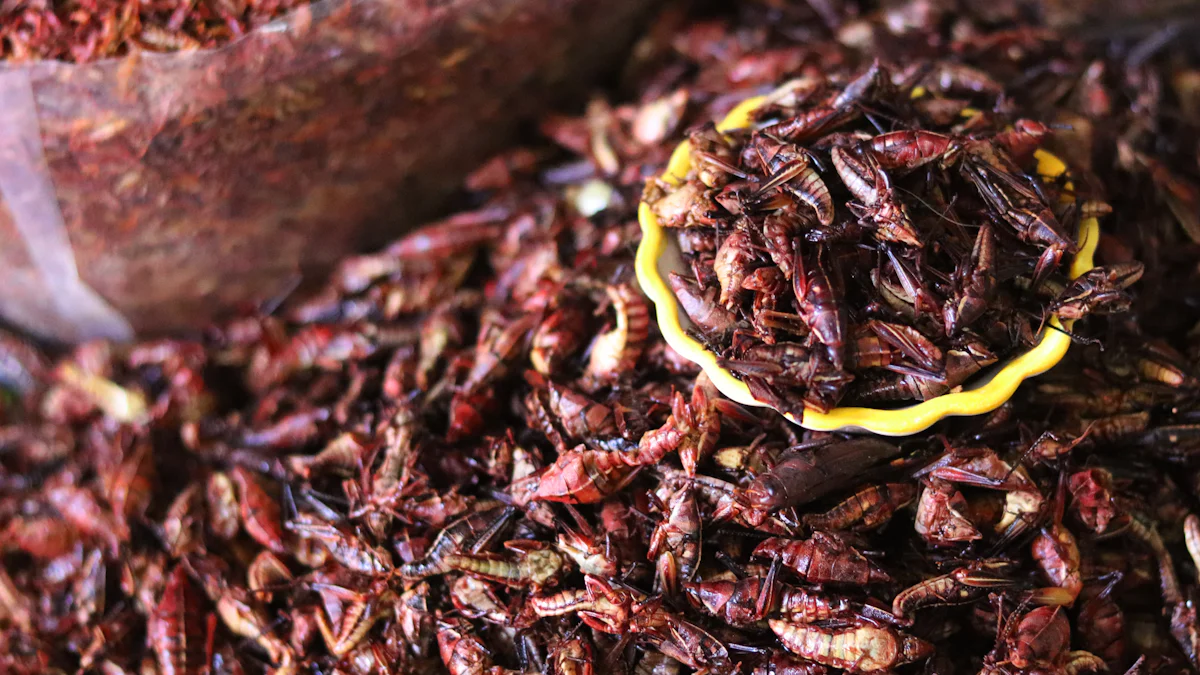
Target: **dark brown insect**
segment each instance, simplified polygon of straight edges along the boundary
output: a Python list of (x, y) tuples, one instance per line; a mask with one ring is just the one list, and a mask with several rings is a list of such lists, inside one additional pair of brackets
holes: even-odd
[(863, 438), (825, 444), (782, 457), (770, 471), (755, 478), (746, 491), (746, 498), (750, 507), (756, 510), (769, 511), (808, 503), (838, 489), (865, 469), (896, 456), (898, 449), (890, 444), (876, 440)]

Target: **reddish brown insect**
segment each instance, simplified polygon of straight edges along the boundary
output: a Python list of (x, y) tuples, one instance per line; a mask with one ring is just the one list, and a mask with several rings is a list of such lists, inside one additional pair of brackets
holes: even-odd
[(1065, 319), (1080, 319), (1089, 314), (1102, 315), (1127, 311), (1132, 301), (1131, 297), (1124, 291), (1140, 279), (1144, 271), (1142, 263), (1135, 261), (1093, 268), (1071, 282), (1050, 305), (1049, 311)]
[(1001, 156), (994, 146), (984, 141), (973, 141), (966, 144), (962, 170), (997, 216), (1010, 225), (1021, 239), (1046, 246), (1032, 274), (1035, 285), (1052, 269), (1056, 267), (1063, 254), (1076, 252), (1077, 246), (1070, 233), (1066, 232), (1048, 205), (1044, 203), (1029, 184), (1018, 176), (1011, 163)]
[(955, 270), (954, 281), (954, 294), (944, 306), (943, 313), (947, 333), (952, 335), (969, 326), (982, 317), (994, 295), (996, 286), (995, 270), (996, 266), (996, 245), (991, 225), (985, 223), (979, 228), (970, 257), (963, 260)]
[(840, 147), (834, 147), (831, 151), (833, 164), (843, 182), (862, 205), (850, 204), (851, 211), (876, 225), (875, 236), (882, 241), (890, 241), (918, 247), (921, 242), (907, 211), (907, 207), (896, 199), (889, 177), (870, 154), (859, 155)]
[(944, 375), (922, 373), (912, 374), (901, 374), (889, 379), (883, 379), (869, 383), (860, 393), (864, 400), (872, 401), (928, 400), (949, 392), (962, 384), (985, 368), (997, 362), (999, 357), (989, 351), (979, 342), (970, 342), (957, 349), (950, 349), (945, 356)]
[(508, 671), (495, 666), (489, 650), (480, 638), (476, 636), (473, 626), (465, 619), (450, 618), (439, 621), (437, 628), (437, 642), (443, 664), (451, 675), (499, 675)]
[(823, 514), (806, 514), (803, 519), (804, 524), (810, 528), (829, 531), (845, 530), (858, 531), (871, 530), (887, 523), (895, 512), (911, 503), (916, 496), (916, 487), (910, 483), (889, 483), (865, 486)]
[(1072, 509), (1083, 524), (1097, 534), (1101, 534), (1108, 530), (1109, 525), (1118, 514), (1116, 505), (1112, 494), (1112, 476), (1108, 471), (1101, 469), (1088, 469), (1071, 474), (1067, 479), (1067, 489), (1071, 496)]
[(267, 490), (261, 484), (260, 479), (242, 467), (234, 467), (229, 473), (238, 488), (239, 497), (238, 501), (241, 521), (247, 533), (259, 543), (277, 554), (283, 554), (287, 552), (283, 537), (281, 509), (277, 500), (268, 494)]
[(551, 647), (549, 657), (552, 675), (593, 675), (595, 671), (594, 652), (591, 641), (579, 635), (568, 638), (561, 638)]
[(1112, 597), (1113, 590), (1122, 578), (1118, 574), (1104, 586), (1098, 589), (1092, 587), (1092, 592), (1084, 591), (1084, 600), (1079, 609), (1076, 626), (1076, 631), (1081, 647), (1101, 658), (1113, 669), (1125, 661), (1126, 647), (1126, 629), (1124, 613)]
[(848, 619), (867, 612), (876, 619), (884, 612), (870, 612), (862, 605), (840, 597), (807, 590), (777, 582), (769, 575), (765, 577), (751, 577), (734, 581), (709, 581), (687, 584), (685, 588), (692, 604), (732, 625), (739, 626), (751, 625), (764, 620), (769, 616), (775, 616), (791, 622), (808, 624), (837, 619)]
[(719, 299), (720, 290), (716, 285), (703, 290), (697, 288), (692, 281), (672, 271), (669, 277), (671, 287), (686, 315), (707, 334), (718, 340), (732, 333), (737, 321), (736, 315), (720, 304)]
[(659, 600), (649, 599), (640, 593), (615, 586), (597, 577), (587, 576), (585, 580), (586, 590), (568, 590), (553, 595), (530, 598), (529, 603), (536, 616), (545, 617), (577, 613), (583, 622), (600, 632), (614, 634), (632, 633), (673, 658), (694, 668), (709, 667), (722, 674), (732, 669), (727, 648), (718, 640), (700, 628), (676, 615), (663, 609)]
[(655, 562), (657, 586), (668, 595), (677, 596), (682, 583), (691, 581), (697, 570), (701, 553), (701, 516), (695, 495), (695, 488), (685, 482), (666, 498), (664, 519), (656, 527), (649, 542), (648, 559)]
[(1070, 626), (1064, 611), (1061, 607), (1044, 606), (1036, 608), (1020, 616), (1010, 634), (1001, 636), (1004, 641), (1002, 645), (985, 659), (984, 673), (1003, 673), (1008, 665), (1021, 669), (1042, 669), (1047, 672), (1072, 673), (1105, 669), (1104, 661), (1089, 652), (1069, 651), (1070, 639)]
[[(1200, 604), (1194, 588), (1186, 595), (1180, 596), (1178, 590), (1171, 587), (1171, 582), (1168, 577), (1168, 568), (1164, 565), (1170, 561), (1159, 552), (1164, 601), (1172, 604), (1170, 620), (1170, 632), (1193, 666), (1200, 662)], [(1186, 547), (1193, 564), (1200, 563), (1200, 519), (1194, 514), (1188, 514), (1184, 523), (1184, 535)], [(1161, 545), (1161, 541), (1156, 541), (1156, 534), (1151, 530), (1151, 536), (1145, 537), (1154, 549)], [(1130, 522), (1139, 523), (1136, 518)], [(1200, 580), (1200, 572), (1196, 576)]]
[(753, 556), (775, 560), (808, 582), (816, 584), (833, 583), (850, 584), (859, 586), (890, 581), (890, 576), (880, 567), (835, 535), (816, 532), (808, 540), (789, 540), (775, 537), (767, 539), (756, 546)]
[(636, 475), (638, 468), (630, 465), (620, 459), (617, 453), (586, 449), (583, 445), (560, 455), (555, 462), (537, 477), (530, 477), (531, 485), (536, 487), (531, 494), (531, 499), (578, 504), (598, 502), (626, 486)]
[(543, 375), (550, 375), (559, 370), (564, 363), (578, 352), (586, 343), (585, 329), (587, 324), (586, 314), (578, 304), (567, 304), (550, 313), (535, 329), (531, 342), (530, 359), (534, 369)]
[(375, 346), (362, 332), (352, 329), (338, 330), (325, 326), (313, 326), (305, 329), (298, 333), (276, 353), (261, 349), (254, 355), (247, 375), (248, 383), (255, 390), (262, 391), (296, 373), (313, 367), (326, 368), (339, 368), (344, 361), (366, 358), (374, 352)]
[(726, 237), (718, 249), (712, 265), (721, 290), (719, 301), (726, 309), (733, 310), (739, 305), (743, 291), (743, 283), (758, 261), (749, 234), (736, 229)]
[(967, 505), (965, 498), (950, 482), (934, 478), (927, 481), (919, 499), (915, 519), (915, 531), (929, 543), (936, 546), (943, 546), (980, 539), (982, 534), (966, 515)]
[(348, 569), (367, 575), (378, 575), (390, 572), (393, 567), (391, 555), (384, 549), (371, 545), (355, 532), (323, 522), (306, 514), (300, 514), (286, 522), (287, 528), (303, 540), (313, 543), (326, 551), (329, 556)]
[(454, 522), (442, 529), (428, 549), (423, 559), (402, 565), (396, 570), (400, 575), (409, 578), (418, 578), (443, 573), (449, 569), (445, 556), (460, 551), (477, 551), (488, 544), (504, 529), (515, 514), (515, 508), (501, 506), (496, 506), (478, 510)]
[(707, 460), (715, 450), (721, 431), (721, 417), (718, 410), (722, 408), (722, 402), (716, 389), (705, 375), (701, 374), (697, 379), (692, 392), (690, 402), (685, 403), (682, 394), (677, 391), (672, 401), (672, 420), (677, 428), (683, 435), (678, 442), (680, 460), (686, 472), (694, 475), (699, 464)]
[[(994, 527), (1004, 541), (1009, 541), (1023, 532), (1034, 522), (1040, 513), (1045, 499), (1024, 468), (1020, 466), (1013, 467), (998, 457), (990, 448), (982, 447), (950, 448), (940, 459), (918, 472), (918, 475), (926, 475), (963, 484), (1005, 491), (1004, 515)], [(937, 506), (937, 493), (950, 494), (945, 488), (940, 488), (930, 495), (932, 508)], [(935, 508), (927, 513), (936, 518), (939, 510)], [(920, 506), (918, 512), (918, 525), (922, 523)], [(950, 517), (949, 511), (940, 511), (943, 515)]]
[(161, 673), (173, 675), (188, 675), (204, 672), (211, 662), (209, 640), (207, 636), (216, 627), (205, 621), (204, 596), (188, 576), (184, 566), (178, 564), (168, 577), (161, 599), (147, 620), (147, 639), (152, 648)]
[(965, 604), (983, 599), (996, 590), (1013, 588), (1018, 582), (997, 574), (1008, 566), (1001, 563), (983, 562), (958, 568), (948, 574), (927, 579), (908, 588), (895, 596), (892, 606), (892, 613), (897, 617), (911, 618), (914, 612), (923, 608), (935, 606)]
[(844, 310), (835, 298), (836, 294), (820, 261), (820, 254), (812, 263), (806, 264), (801, 252), (798, 247), (795, 253), (793, 266), (795, 271), (793, 278), (794, 290), (801, 315), (811, 331), (824, 346), (835, 368), (841, 369), (844, 364), (844, 350), (846, 327), (846, 320)]
[(1083, 582), (1080, 569), (1080, 552), (1074, 536), (1060, 523), (1054, 523), (1041, 531), (1034, 540), (1032, 553), (1042, 569), (1044, 575), (1050, 583), (1068, 591), (1073, 602), (1083, 588)]
[(1035, 151), (1039, 147), (1050, 132), (1050, 128), (1044, 124), (1033, 120), (1025, 119), (1019, 119), (1014, 122), (1012, 130), (1005, 130), (998, 133), (994, 136), (994, 142), (1003, 148), (1016, 162), (1024, 164), (1032, 159)]
[(914, 169), (931, 162), (940, 160), (944, 161), (959, 150), (957, 143), (948, 136), (928, 131), (895, 131), (873, 137), (868, 145), (881, 167), (888, 169)]

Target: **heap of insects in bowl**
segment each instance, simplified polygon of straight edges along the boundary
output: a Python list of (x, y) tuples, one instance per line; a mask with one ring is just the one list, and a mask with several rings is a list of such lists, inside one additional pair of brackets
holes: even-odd
[(825, 411), (841, 403), (868, 404), (928, 399), (950, 392), (984, 369), (1035, 345), (1050, 313), (1068, 318), (1127, 306), (1123, 290), (1141, 274), (1138, 264), (1095, 272), (1070, 285), (1065, 277), (1080, 219), (1104, 213), (1103, 204), (1082, 201), (1059, 179), (1038, 176), (1037, 150), (1050, 128), (1011, 113), (1000, 90), (975, 92), (984, 113), (959, 101), (928, 97), (916, 85), (931, 74), (920, 70), (897, 71), (876, 62), (862, 73), (842, 81), (807, 78), (786, 83), (753, 113), (753, 128), (722, 132), (710, 124), (689, 133), (690, 173), (676, 186), (662, 179), (648, 183), (646, 196), (660, 224), (674, 230), (689, 271), (670, 274), (669, 282), (700, 339), (759, 399), (787, 412), (809, 407)]

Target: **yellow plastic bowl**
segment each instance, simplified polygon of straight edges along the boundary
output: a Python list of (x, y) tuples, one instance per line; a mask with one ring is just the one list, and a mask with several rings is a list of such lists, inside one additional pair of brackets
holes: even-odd
[[(808, 429), (821, 431), (856, 430), (891, 436), (904, 436), (922, 431), (945, 417), (978, 415), (994, 410), (1010, 398), (1024, 380), (1049, 370), (1063, 358), (1070, 344), (1070, 337), (1059, 328), (1069, 331), (1073, 322), (1055, 317), (1050, 319), (1039, 343), (1028, 351), (992, 368), (961, 389), (904, 408), (884, 409), (857, 407), (836, 407), (827, 413), (805, 408), (800, 417), (784, 412), (790, 421)], [(686, 358), (698, 364), (726, 397), (747, 406), (771, 407), (752, 395), (747, 385), (718, 364), (717, 356), (687, 334), (684, 327), (692, 325), (665, 280), (670, 271), (682, 272), (686, 268), (675, 236), (659, 224), (650, 206), (644, 202), (639, 205), (639, 219), (643, 235), (636, 257), (636, 273), (642, 289), (655, 304), (659, 327), (669, 345)], [(1099, 237), (1099, 226), (1095, 217), (1081, 221), (1077, 235), (1078, 251), (1070, 263), (1069, 276), (1073, 279), (1094, 268), (1093, 256)], [(662, 179), (676, 186), (684, 180), (690, 168), (689, 146), (686, 140), (674, 150)], [(751, 112), (763, 102), (763, 96), (743, 101), (716, 127), (723, 131), (751, 126)], [(1067, 167), (1056, 157), (1039, 149), (1036, 156), (1039, 174), (1050, 177), (1062, 175)], [(1065, 188), (1069, 192), (1074, 187), (1067, 181)]]

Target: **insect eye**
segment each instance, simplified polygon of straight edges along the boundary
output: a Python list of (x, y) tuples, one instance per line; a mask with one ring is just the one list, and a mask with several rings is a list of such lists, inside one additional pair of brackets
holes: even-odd
[(752, 506), (756, 508), (773, 508), (786, 493), (785, 486), (776, 478), (769, 475), (757, 481), (747, 488), (747, 496)]

